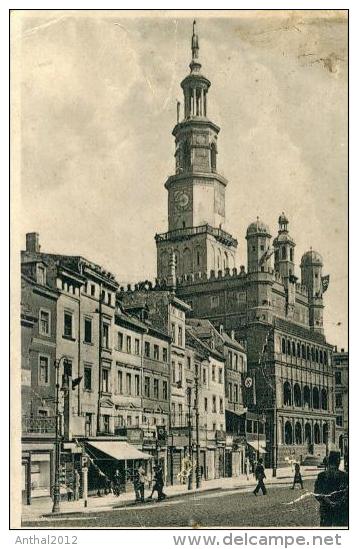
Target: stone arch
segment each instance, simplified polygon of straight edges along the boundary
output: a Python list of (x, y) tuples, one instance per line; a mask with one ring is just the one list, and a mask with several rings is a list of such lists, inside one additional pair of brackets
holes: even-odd
[(319, 361), (322, 365), (323, 363), (323, 352), (321, 349), (319, 352)]
[(283, 338), (282, 337), (281, 344), (281, 350), (284, 355), (286, 352), (286, 340)]
[(182, 273), (181, 264), (181, 258), (179, 250), (174, 250), (174, 255), (176, 272), (177, 276), (181, 274)]
[(314, 362), (315, 360), (315, 351), (313, 347), (311, 349), (311, 361)]
[(283, 385), (283, 397), (284, 405), (292, 406), (292, 395), (291, 386), (289, 382), (287, 380)]
[(217, 255), (217, 271), (222, 270), (222, 255), (221, 250), (222, 249), (218, 248)]
[(292, 425), (290, 421), (286, 421), (285, 424), (284, 431), (285, 429), (285, 444), (288, 445), (292, 445), (293, 441), (293, 432)]
[(298, 421), (296, 421), (295, 426), (295, 443), (298, 444), (302, 444), (302, 426), (300, 422)]
[(303, 391), (303, 403), (305, 407), (311, 407), (311, 391), (309, 387), (310, 386), (305, 385)]
[(295, 358), (296, 354), (296, 345), (294, 341), (292, 343), (292, 356), (294, 356)]
[(318, 423), (315, 423), (314, 428), (314, 443), (316, 444), (320, 444), (321, 442), (321, 434), (320, 427)]
[(192, 253), (190, 249), (189, 248), (185, 248), (183, 252), (183, 268), (184, 274), (191, 273), (192, 271)]
[(297, 382), (294, 386), (294, 402), (295, 406), (300, 407), (302, 406), (302, 397), (301, 388), (299, 384)]
[(197, 268), (200, 272), (202, 264), (202, 253), (200, 248), (198, 245), (195, 250), (195, 259), (194, 257), (195, 264)]
[(297, 357), (300, 358), (301, 356), (301, 346), (299, 342), (297, 342)]
[(306, 347), (303, 343), (301, 346), (301, 354), (303, 359), (306, 359)]
[(315, 409), (319, 409), (320, 407), (319, 389), (315, 386), (312, 391), (312, 398), (313, 408)]
[(327, 351), (324, 351), (324, 364), (327, 365), (328, 363), (328, 358)]
[(315, 351), (315, 359), (316, 363), (319, 363), (319, 352), (317, 348)]
[(325, 422), (323, 425), (322, 440), (323, 444), (328, 444), (328, 440), (329, 434), (328, 424)]
[(225, 250), (223, 256), (223, 266), (224, 270), (227, 268), (229, 268), (229, 261), (228, 254)]
[(287, 355), (291, 355), (291, 344), (290, 340), (287, 340)]
[(307, 422), (305, 425), (304, 436), (305, 434), (305, 443), (309, 445), (312, 444), (312, 433), (311, 424)]
[(326, 389), (324, 387), (321, 391), (321, 406), (323, 410), (327, 410), (328, 408), (328, 394)]

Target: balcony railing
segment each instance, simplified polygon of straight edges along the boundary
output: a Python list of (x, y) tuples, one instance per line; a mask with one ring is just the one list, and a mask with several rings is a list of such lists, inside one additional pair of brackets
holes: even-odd
[(54, 434), (56, 427), (56, 417), (22, 417), (22, 433), (41, 433)]
[(212, 235), (218, 240), (230, 246), (237, 246), (237, 240), (230, 234), (220, 228), (216, 228), (211, 226), (209, 224), (196, 227), (181, 228), (174, 230), (168, 232), (154, 235), (157, 242), (160, 241), (185, 240), (193, 236), (206, 233)]

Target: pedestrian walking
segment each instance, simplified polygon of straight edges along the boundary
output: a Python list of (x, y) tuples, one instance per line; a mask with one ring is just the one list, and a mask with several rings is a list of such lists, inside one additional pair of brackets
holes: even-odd
[(136, 502), (144, 502), (144, 490), (146, 478), (145, 473), (145, 471), (141, 463), (137, 469), (135, 469), (133, 477), (133, 482), (135, 493)]
[(113, 491), (114, 495), (118, 497), (120, 494), (121, 479), (120, 474), (118, 468), (115, 472), (115, 474), (113, 480)]
[(293, 490), (295, 489), (295, 485), (298, 484), (302, 487), (300, 488), (303, 489), (303, 481), (302, 476), (300, 470), (300, 465), (301, 464), (297, 463), (295, 465), (295, 470), (292, 489)]
[(263, 459), (259, 457), (258, 463), (255, 469), (255, 475), (256, 479), (258, 482), (256, 487), (253, 493), (256, 497), (260, 489), (262, 490), (262, 494), (266, 496), (267, 492), (264, 482), (265, 477), (266, 478), (265, 472), (263, 464)]
[(158, 463), (154, 468), (154, 482), (153, 486), (152, 491), (148, 499), (152, 499), (153, 497), (154, 492), (157, 491), (158, 495), (158, 501), (165, 499), (166, 495), (163, 491), (164, 483), (163, 472), (162, 468)]
[(328, 457), (327, 464), (327, 470), (318, 474), (314, 489), (316, 499), (320, 504), (320, 526), (348, 526), (348, 473), (339, 470), (340, 460), (340, 452), (331, 451)]

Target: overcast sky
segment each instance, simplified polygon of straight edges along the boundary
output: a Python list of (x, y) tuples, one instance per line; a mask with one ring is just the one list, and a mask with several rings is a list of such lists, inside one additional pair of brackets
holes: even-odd
[[(21, 234), (38, 230), (43, 251), (82, 255), (112, 271), (121, 283), (155, 277), (156, 261), (154, 233), (167, 231), (167, 193), (163, 186), (166, 177), (174, 172), (174, 139), (171, 132), (176, 120), (176, 99), (182, 99), (180, 83), (189, 70), (192, 15), (168, 13), (154, 17), (126, 17), (119, 12), (78, 13), (55, 12), (43, 12), (21, 17), (21, 28), (17, 29), (14, 38), (21, 46)], [(229, 181), (226, 194), (227, 228), (239, 241), (237, 265), (246, 264), (245, 227), (258, 216), (268, 223), (274, 237), (280, 212), (284, 211), (290, 220), (290, 231), (296, 242), (296, 272), (300, 275), (299, 263), (302, 253), (311, 247), (323, 254), (325, 274), (330, 274), (330, 285), (325, 295), (326, 335), (332, 344), (347, 348), (347, 24), (343, 13), (327, 12), (251, 12), (209, 19), (203, 11), (196, 14), (202, 72), (213, 82), (209, 93), (209, 117), (220, 126), (218, 169)]]

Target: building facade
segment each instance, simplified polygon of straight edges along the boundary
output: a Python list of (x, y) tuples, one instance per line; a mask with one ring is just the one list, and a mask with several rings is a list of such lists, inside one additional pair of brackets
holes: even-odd
[(201, 66), (198, 60), (198, 36), (193, 29), (191, 73), (182, 83), (185, 107), (183, 120), (178, 122), (173, 131), (176, 142), (176, 173), (167, 180), (165, 186), (168, 191), (168, 232), (155, 237), (157, 248), (157, 285), (163, 285), (176, 279), (176, 296), (190, 304), (193, 317), (210, 320), (218, 330), (221, 324), (226, 332), (234, 332), (235, 338), (246, 347), (248, 376), (251, 380), (252, 394), (248, 402), (251, 413), (264, 414), (267, 443), (266, 463), (275, 467), (294, 457), (302, 461), (313, 455), (322, 460), (335, 441), (334, 378), (332, 362), (332, 346), (328, 344), (324, 335), (323, 316), (324, 304), (323, 295), (328, 286), (329, 277), (322, 274), (323, 260), (319, 253), (310, 249), (301, 258), (301, 282), (295, 272), (295, 243), (289, 232), (289, 222), (284, 213), (279, 216), (277, 234), (273, 241), (269, 227), (259, 219), (250, 224), (246, 233), (248, 265), (237, 270), (235, 263), (236, 239), (224, 231), (225, 217), (224, 200), (226, 185), (217, 174), (217, 158), (218, 129), (209, 121), (207, 107), (209, 82), (201, 73)]
[(348, 431), (349, 409), (349, 393), (348, 389), (349, 377), (349, 357), (348, 352), (343, 349), (338, 350), (335, 346), (333, 353), (333, 360), (335, 380), (335, 399), (336, 421), (336, 444), (343, 457), (348, 451)]

